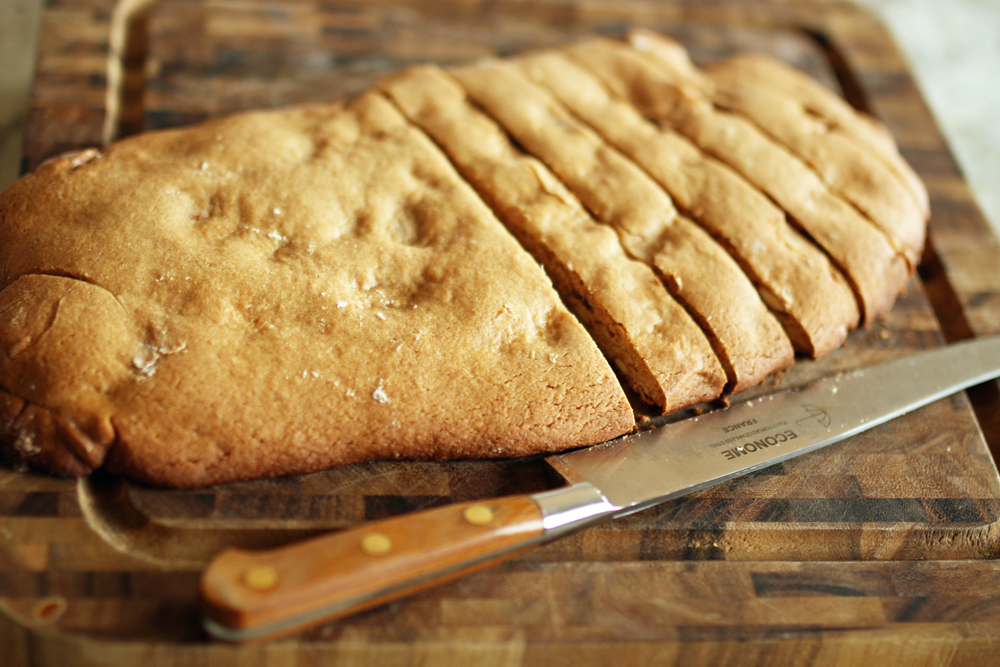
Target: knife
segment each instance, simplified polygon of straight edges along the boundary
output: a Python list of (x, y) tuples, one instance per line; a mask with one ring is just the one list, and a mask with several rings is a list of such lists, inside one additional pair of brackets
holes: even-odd
[(286, 635), (441, 584), (515, 556), (541, 544), (612, 518), (620, 517), (830, 445), (961, 390), (1000, 376), (1000, 336), (948, 346), (825, 378), (805, 386), (745, 401), (713, 412), (545, 459), (569, 482), (567, 486), (540, 493), (458, 504), (387, 519), (270, 551), (225, 550), (215, 557), (203, 573), (200, 586), (203, 625), (211, 636), (230, 642), (257, 641)]

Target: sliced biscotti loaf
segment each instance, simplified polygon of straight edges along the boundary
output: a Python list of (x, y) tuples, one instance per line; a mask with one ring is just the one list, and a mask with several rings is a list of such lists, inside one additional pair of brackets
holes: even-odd
[(514, 64), (495, 61), (450, 70), (473, 100), (509, 132), (521, 146), (547, 164), (597, 219), (616, 228), (627, 252), (657, 268), (675, 294), (707, 332), (727, 370), (731, 387), (750, 387), (771, 372), (788, 365), (794, 356), (789, 341), (745, 274), (723, 248), (693, 222), (677, 212), (668, 194), (636, 165), (563, 108), (553, 96), (529, 80)]
[[(861, 313), (866, 323), (888, 310), (922, 247), (926, 195), (881, 128), (785, 67), (749, 58), (699, 71), (674, 42), (638, 32), (629, 44), (598, 39), (564, 49), (449, 70), (423, 66), (389, 78), (354, 102), (246, 114), (182, 130), (155, 133), (54, 159), (0, 195), (0, 455), (16, 464), (81, 476), (98, 467), (156, 485), (187, 486), (305, 472), (365, 459), (519, 456), (597, 443), (635, 428), (634, 415), (611, 364), (639, 397), (666, 412), (752, 386), (793, 361), (793, 346), (818, 357), (837, 345)], [(759, 115), (767, 104), (779, 108), (790, 129), (774, 130)], [(850, 191), (860, 189), (896, 212), (883, 219)], [(889, 195), (877, 191), (880, 179), (897, 182)]]
[(380, 95), (367, 93), (346, 109), (333, 105), (243, 115), (188, 129), (150, 134), (52, 161), (8, 189), (0, 200), (0, 281), (0, 442), (7, 458), (57, 472), (81, 475), (98, 466), (154, 485), (191, 486), (310, 471), (359, 460), (388, 457), (486, 457), (525, 455), (603, 441), (634, 428), (633, 413), (610, 367), (579, 322), (564, 308), (546, 276), (429, 139)]
[[(622, 118), (614, 124), (604, 121), (609, 130), (616, 130), (634, 145), (634, 150), (643, 153), (647, 162), (668, 160), (672, 150), (691, 155), (691, 143), (718, 162), (727, 165), (784, 210), (790, 219), (825, 251), (851, 286), (865, 323), (870, 323), (888, 311), (909, 275), (909, 266), (903, 254), (895, 250), (886, 235), (849, 204), (833, 194), (807, 165), (759, 131), (747, 120), (716, 109), (695, 93), (660, 76), (628, 48), (614, 42), (596, 41), (575, 46), (567, 56), (601, 80), (601, 89), (579, 74), (578, 92), (586, 85), (591, 97), (587, 109), (602, 103), (608, 110), (596, 118), (606, 118), (611, 112)], [(675, 100), (664, 116), (640, 100), (665, 98)], [(659, 134), (635, 118), (641, 109), (661, 122)], [(627, 124), (650, 138), (638, 139), (620, 129)], [(664, 149), (655, 153), (648, 145), (658, 143)], [(627, 100), (638, 101), (639, 111)], [(695, 79), (696, 71), (686, 78)]]
[(595, 222), (579, 202), (543, 164), (517, 149), (498, 125), (473, 106), (457, 82), (437, 67), (415, 68), (381, 81), (378, 85), (416, 125), (423, 129), (446, 153), (461, 173), (545, 268), (568, 305), (584, 324), (630, 386), (646, 402), (667, 413), (720, 396), (727, 378), (704, 333), (681, 306), (672, 298), (650, 267), (627, 256), (612, 228)]
[(613, 99), (599, 80), (561, 53), (544, 53), (521, 59), (522, 69), (551, 91), (575, 114), (636, 163), (666, 189), (676, 204), (727, 245), (747, 268), (765, 299), (773, 308), (800, 349), (813, 356), (822, 356), (839, 346), (858, 322), (858, 307), (847, 283), (826, 257), (788, 224), (783, 211), (753, 186), (721, 162), (705, 155), (686, 139), (673, 132), (660, 130), (626, 103)]
[(675, 82), (687, 84), (689, 90), (698, 90), (717, 108), (731, 111), (746, 118), (766, 134), (806, 162), (832, 190), (861, 211), (888, 234), (913, 267), (918, 263), (923, 248), (927, 210), (924, 197), (886, 160), (885, 154), (853, 136), (780, 89), (723, 68), (713, 68), (706, 74), (695, 71), (682, 47), (670, 40), (647, 33), (632, 43), (662, 74)]
[[(838, 346), (857, 322), (857, 308), (849, 289), (822, 253), (804, 241), (787, 223), (782, 215), (753, 190), (727, 172), (720, 174), (718, 168), (707, 170), (693, 163), (683, 170), (674, 170), (671, 180), (682, 181), (695, 205), (683, 208), (684, 215), (692, 217), (726, 248), (755, 285), (784, 326), (795, 348), (817, 357)], [(581, 166), (580, 159), (570, 159), (564, 145), (582, 140), (568, 135), (595, 135), (597, 142), (606, 143), (564, 109), (561, 119), (552, 110), (561, 105), (552, 94), (533, 83), (511, 63), (495, 62), (459, 69), (457, 75), (475, 100), (504, 122), (521, 143), (562, 140), (556, 148), (564, 154), (565, 166), (558, 173)], [(673, 204), (664, 189), (630, 158), (609, 145), (609, 153), (615, 156), (617, 164), (589, 175), (582, 185), (607, 181), (606, 171), (615, 170), (632, 189), (644, 192), (639, 198), (618, 187), (607, 192), (610, 205), (644, 221), (660, 219)], [(735, 199), (727, 189), (742, 187), (742, 193)], [(526, 110), (523, 118), (514, 118), (517, 108)], [(659, 238), (660, 232), (656, 229), (645, 241)], [(670, 154), (661, 158), (669, 164)], [(542, 125), (543, 114), (550, 118)]]

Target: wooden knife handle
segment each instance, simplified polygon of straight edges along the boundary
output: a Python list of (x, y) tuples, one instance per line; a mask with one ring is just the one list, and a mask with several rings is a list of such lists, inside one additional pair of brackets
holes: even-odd
[(518, 496), (448, 506), (380, 521), (270, 551), (251, 552), (234, 549), (224, 550), (211, 562), (201, 578), (200, 592), (206, 628), (216, 637), (233, 641), (256, 641), (290, 634), (448, 581), (512, 557), (537, 545), (544, 530), (539, 506), (530, 496)]

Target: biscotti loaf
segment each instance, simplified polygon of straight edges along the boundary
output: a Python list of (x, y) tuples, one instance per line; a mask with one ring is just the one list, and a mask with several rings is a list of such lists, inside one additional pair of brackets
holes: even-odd
[(632, 411), (610, 368), (577, 320), (567, 312), (544, 275), (439, 152), (382, 97), (369, 93), (346, 109), (330, 106), (241, 116), (196, 128), (142, 136), (111, 147), (57, 159), (5, 192), (2, 203), (5, 289), (0, 294), (0, 384), (7, 415), (3, 427), (6, 450), (26, 464), (82, 475), (97, 467), (154, 484), (189, 486), (308, 471), (375, 457), (515, 456), (603, 441), (633, 428)]
[[(698, 70), (676, 43), (639, 31), (622, 43), (599, 38), (559, 49), (445, 69), (426, 65), (392, 75), (352, 102), (244, 114), (189, 128), (152, 133), (53, 159), (0, 194), (0, 454), (12, 464), (76, 476), (99, 469), (155, 485), (190, 487), (303, 472), (377, 458), (485, 458), (546, 453), (600, 442), (635, 429), (634, 407), (667, 413), (753, 386), (802, 355), (823, 356), (842, 342), (850, 329), (885, 314), (913, 268), (923, 244), (926, 193), (883, 129), (795, 71), (754, 55)], [(823, 119), (832, 137), (809, 138), (804, 117)], [(761, 100), (782, 110), (783, 126), (760, 116)]]

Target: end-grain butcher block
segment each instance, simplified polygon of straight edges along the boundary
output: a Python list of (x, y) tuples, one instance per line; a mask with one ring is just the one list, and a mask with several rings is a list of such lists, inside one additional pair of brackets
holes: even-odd
[(425, 65), (389, 76), (352, 102), (248, 113), (190, 128), (151, 133), (51, 160), (0, 195), (0, 454), (13, 464), (75, 476), (100, 468), (150, 484), (187, 487), (306, 472), (377, 458), (486, 458), (551, 452), (600, 442), (633, 430), (637, 405), (667, 413), (748, 388), (792, 363), (796, 352), (818, 358), (841, 344), (851, 328), (884, 315), (913, 269), (925, 239), (926, 193), (883, 129), (801, 74), (760, 56), (741, 56), (699, 71), (676, 43), (638, 30), (626, 42), (596, 39), (558, 49), (443, 69)]

